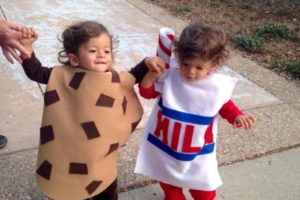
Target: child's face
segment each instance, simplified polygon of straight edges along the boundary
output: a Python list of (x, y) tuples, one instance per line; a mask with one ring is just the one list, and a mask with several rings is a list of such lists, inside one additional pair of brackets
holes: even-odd
[(198, 58), (190, 58), (192, 59), (187, 59), (182, 61), (180, 64), (180, 73), (183, 78), (188, 81), (195, 81), (204, 79), (208, 74), (212, 72), (216, 69), (216, 65), (215, 65), (210, 61), (203, 61), (202, 59)]
[(77, 66), (84, 69), (97, 72), (104, 72), (111, 69), (112, 65), (112, 55), (111, 38), (106, 34), (101, 34), (100, 36), (94, 37), (90, 39), (85, 43), (80, 46), (76, 57), (78, 58), (78, 64)]

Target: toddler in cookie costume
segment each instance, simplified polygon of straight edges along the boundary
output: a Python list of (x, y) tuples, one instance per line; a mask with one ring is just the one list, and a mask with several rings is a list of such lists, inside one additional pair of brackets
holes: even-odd
[(40, 143), (38, 154), (37, 169), (36, 173), (38, 186), (48, 197), (58, 200), (76, 199), (81, 200), (89, 198), (100, 200), (118, 200), (117, 189), (117, 169), (116, 165), (119, 147), (124, 146), (141, 119), (143, 112), (142, 107), (133, 89), (134, 84), (140, 82), (148, 70), (146, 65), (143, 61), (128, 72), (118, 72), (113, 69), (113, 37), (105, 26), (95, 21), (81, 21), (68, 26), (62, 33), (61, 41), (64, 47), (59, 53), (58, 59), (61, 65), (49, 68), (42, 66), (39, 60), (35, 56), (32, 45), (38, 36), (34, 29), (25, 27), (22, 31), (24, 37), (19, 41), (30, 54), (29, 58), (23, 56), (23, 69), (29, 78), (40, 83), (47, 84), (44, 96), (44, 106), (40, 136)]

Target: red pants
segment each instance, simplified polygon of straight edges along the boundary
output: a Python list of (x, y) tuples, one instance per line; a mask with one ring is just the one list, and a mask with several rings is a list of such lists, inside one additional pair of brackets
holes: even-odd
[[(171, 185), (165, 183), (159, 182), (162, 189), (163, 189), (165, 196), (165, 200), (185, 200), (185, 197), (181, 188)], [(214, 199), (216, 196), (216, 191), (207, 191), (193, 190), (191, 189), (189, 190), (191, 195), (194, 199), (195, 200), (214, 200)]]

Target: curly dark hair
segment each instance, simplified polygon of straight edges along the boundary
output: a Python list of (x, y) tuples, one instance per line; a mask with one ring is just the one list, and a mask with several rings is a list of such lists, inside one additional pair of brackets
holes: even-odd
[(58, 38), (61, 43), (62, 41), (63, 47), (63, 48), (58, 54), (58, 60), (61, 64), (70, 65), (70, 63), (68, 59), (68, 54), (70, 53), (77, 54), (78, 50), (80, 46), (81, 45), (86, 42), (91, 38), (99, 36), (102, 34), (107, 34), (111, 39), (111, 51), (113, 51), (113, 44), (117, 43), (117, 41), (109, 32), (105, 26), (101, 24), (96, 21), (82, 21), (71, 25), (64, 30), (61, 36), (61, 38)]
[(195, 21), (190, 24), (186, 27), (185, 27), (180, 36), (179, 41), (175, 40), (174, 45), (174, 51), (175, 55), (179, 60), (181, 62), (187, 59), (195, 58), (199, 58), (205, 61), (211, 60), (213, 64), (218, 65), (222, 64), (229, 56), (229, 51), (225, 48), (228, 43), (228, 38), (227, 34), (220, 29), (214, 26), (209, 25), (203, 21)]

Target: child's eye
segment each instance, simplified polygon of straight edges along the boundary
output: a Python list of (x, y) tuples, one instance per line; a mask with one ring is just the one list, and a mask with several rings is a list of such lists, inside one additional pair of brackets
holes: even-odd
[(183, 68), (184, 67), (188, 67), (188, 64), (186, 63), (182, 63)]
[(199, 66), (197, 66), (196, 69), (199, 70), (203, 70), (203, 67)]
[(106, 54), (110, 54), (112, 52), (110, 50), (106, 50), (105, 52)]
[(89, 52), (94, 53), (97, 51), (94, 49), (90, 49)]

